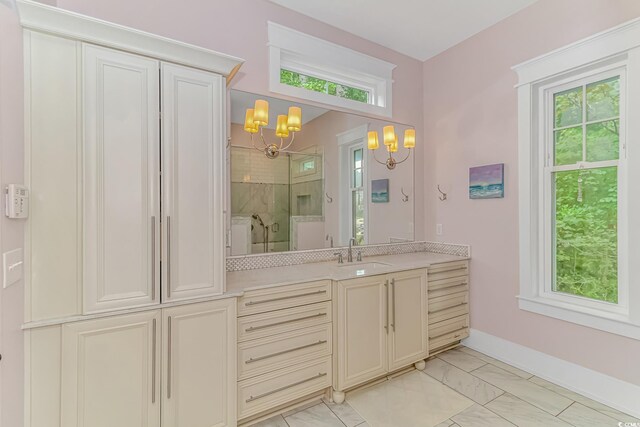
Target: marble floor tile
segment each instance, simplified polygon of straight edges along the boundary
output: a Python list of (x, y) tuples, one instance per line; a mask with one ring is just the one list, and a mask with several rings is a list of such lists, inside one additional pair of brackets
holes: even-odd
[(336, 404), (332, 402), (325, 402), (325, 403), (334, 414), (344, 423), (346, 427), (355, 427), (360, 425), (365, 422), (365, 419), (356, 411), (346, 401), (341, 404)]
[(533, 376), (529, 381), (555, 392), (579, 403), (585, 406), (595, 410), (615, 419), (621, 422), (636, 422), (640, 423), (640, 420), (635, 418), (632, 416), (624, 413), (572, 391), (538, 377)]
[(476, 404), (451, 418), (459, 427), (514, 427), (514, 425), (501, 417), (482, 406)]
[(437, 357), (467, 372), (474, 370), (486, 364), (487, 362), (474, 356), (456, 349), (454, 349), (446, 352), (440, 353)]
[(609, 426), (613, 427), (618, 425), (619, 421), (601, 413), (593, 409), (576, 402), (560, 414), (558, 417), (559, 418), (574, 426), (585, 427), (605, 427)]
[(520, 427), (538, 427), (542, 426), (549, 427), (571, 427), (571, 425), (528, 403), (509, 394), (505, 394), (486, 405), (486, 408), (506, 419), (512, 423)]
[(443, 422), (433, 427), (450, 427), (453, 423), (453, 421), (449, 420), (447, 420)]
[(463, 346), (461, 346), (456, 348), (456, 350), (469, 354), (478, 358), (486, 362), (505, 370), (518, 376), (522, 378), (527, 379), (533, 377), (533, 374), (525, 371), (493, 358), (485, 354)]
[(473, 371), (472, 374), (497, 387), (514, 395), (519, 398), (544, 410), (552, 415), (557, 415), (569, 406), (573, 401), (567, 398), (513, 374), (491, 364), (488, 364)]
[(347, 394), (347, 401), (368, 423), (372, 427), (432, 427), (448, 419), (472, 405), (472, 401), (427, 375), (417, 371), (413, 371), (368, 388)]
[(283, 417), (286, 418), (289, 416), (301, 411), (312, 407), (318, 405), (318, 404), (323, 402), (324, 401), (320, 398), (318, 399), (295, 408), (287, 411), (282, 414)]
[(438, 358), (435, 358), (428, 361), (423, 372), (429, 375), (467, 397), (482, 405), (487, 403), (504, 393), (504, 391)]
[(322, 402), (311, 407), (298, 412), (285, 418), (286, 423), (291, 427), (344, 427), (344, 425), (336, 415)]
[(276, 416), (262, 421), (255, 424), (251, 424), (251, 426), (249, 427), (288, 427), (287, 423), (286, 423), (284, 418), (280, 415)]

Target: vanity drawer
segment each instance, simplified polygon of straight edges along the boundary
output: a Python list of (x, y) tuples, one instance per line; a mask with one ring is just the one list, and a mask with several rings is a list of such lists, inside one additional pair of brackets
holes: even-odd
[(293, 285), (276, 287), (246, 292), (243, 296), (238, 299), (238, 316), (261, 313), (304, 305), (331, 300), (331, 280), (319, 281)]
[(453, 262), (433, 265), (428, 268), (428, 282), (435, 281), (445, 279), (459, 277), (468, 275), (468, 261), (456, 261), (458, 262)]
[(331, 386), (332, 382), (331, 355), (302, 364), (292, 366), (242, 381), (238, 382), (238, 418), (242, 419), (271, 409), (275, 407), (316, 392), (319, 392)]
[(331, 301), (318, 303), (242, 317), (238, 318), (238, 341), (241, 342), (253, 339), (260, 338), (327, 323), (332, 321)]
[(456, 286), (446, 287), (434, 290), (429, 290), (428, 295), (430, 300), (436, 298), (445, 296), (469, 291), (469, 287), (468, 284), (464, 283)]
[(245, 342), (238, 344), (238, 378), (241, 380), (283, 368), (292, 365), (332, 354), (332, 324), (326, 324), (310, 328), (302, 329), (269, 337)]
[(428, 320), (429, 324), (433, 324), (456, 317), (468, 314), (469, 312), (469, 308), (468, 303), (458, 305), (454, 306), (447, 309), (431, 312), (430, 309), (428, 316)]
[(463, 339), (469, 336), (469, 328), (463, 328), (435, 338), (429, 340), (429, 350), (431, 355), (440, 348), (450, 345)]
[(469, 293), (466, 291), (461, 292), (433, 298), (429, 298), (428, 303), (428, 308), (429, 314), (464, 304), (468, 304), (468, 299)]
[(428, 335), (429, 339), (435, 339), (455, 331), (469, 327), (469, 315), (463, 315), (456, 317), (450, 319), (435, 323), (429, 324), (429, 331)]
[(469, 281), (469, 275), (464, 275), (458, 277), (436, 280), (429, 278), (428, 285), (428, 291), (438, 291), (449, 288), (464, 285), (468, 285)]

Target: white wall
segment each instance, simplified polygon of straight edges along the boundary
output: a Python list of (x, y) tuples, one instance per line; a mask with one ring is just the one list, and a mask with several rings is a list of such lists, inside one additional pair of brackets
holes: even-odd
[[(6, 183), (23, 183), (23, 88), (22, 33), (16, 11), (7, 5), (7, 0), (0, 3), (0, 184), (3, 194)], [(0, 427), (15, 427), (23, 425), (23, 373), (24, 369), (23, 334), (20, 328), (23, 320), (23, 282), (21, 281), (6, 289), (0, 287), (0, 352), (2, 356), (0, 363)], [(8, 220), (3, 213), (0, 217), (0, 253), (23, 247), (24, 220)], [(2, 212), (4, 212), (4, 197), (2, 197)]]

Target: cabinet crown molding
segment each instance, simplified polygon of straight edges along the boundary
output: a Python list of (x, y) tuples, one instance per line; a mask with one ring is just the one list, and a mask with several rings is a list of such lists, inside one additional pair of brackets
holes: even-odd
[(244, 60), (236, 57), (131, 28), (28, 0), (18, 0), (17, 2), (21, 23), (24, 28), (48, 33), (113, 48), (127, 51), (186, 66), (197, 68), (226, 76), (235, 73)]

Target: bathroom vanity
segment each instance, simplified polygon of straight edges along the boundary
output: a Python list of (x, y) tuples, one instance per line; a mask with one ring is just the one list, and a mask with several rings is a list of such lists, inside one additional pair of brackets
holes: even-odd
[(349, 263), (325, 262), (231, 272), (227, 274), (228, 291), (244, 293), (238, 299), (238, 418), (242, 424), (252, 422), (325, 394), (337, 403), (344, 401), (345, 392), (415, 365), (419, 369), (424, 368), (424, 359), (454, 346), (469, 334), (469, 264), (465, 257), (425, 252), (367, 257), (361, 262)]

